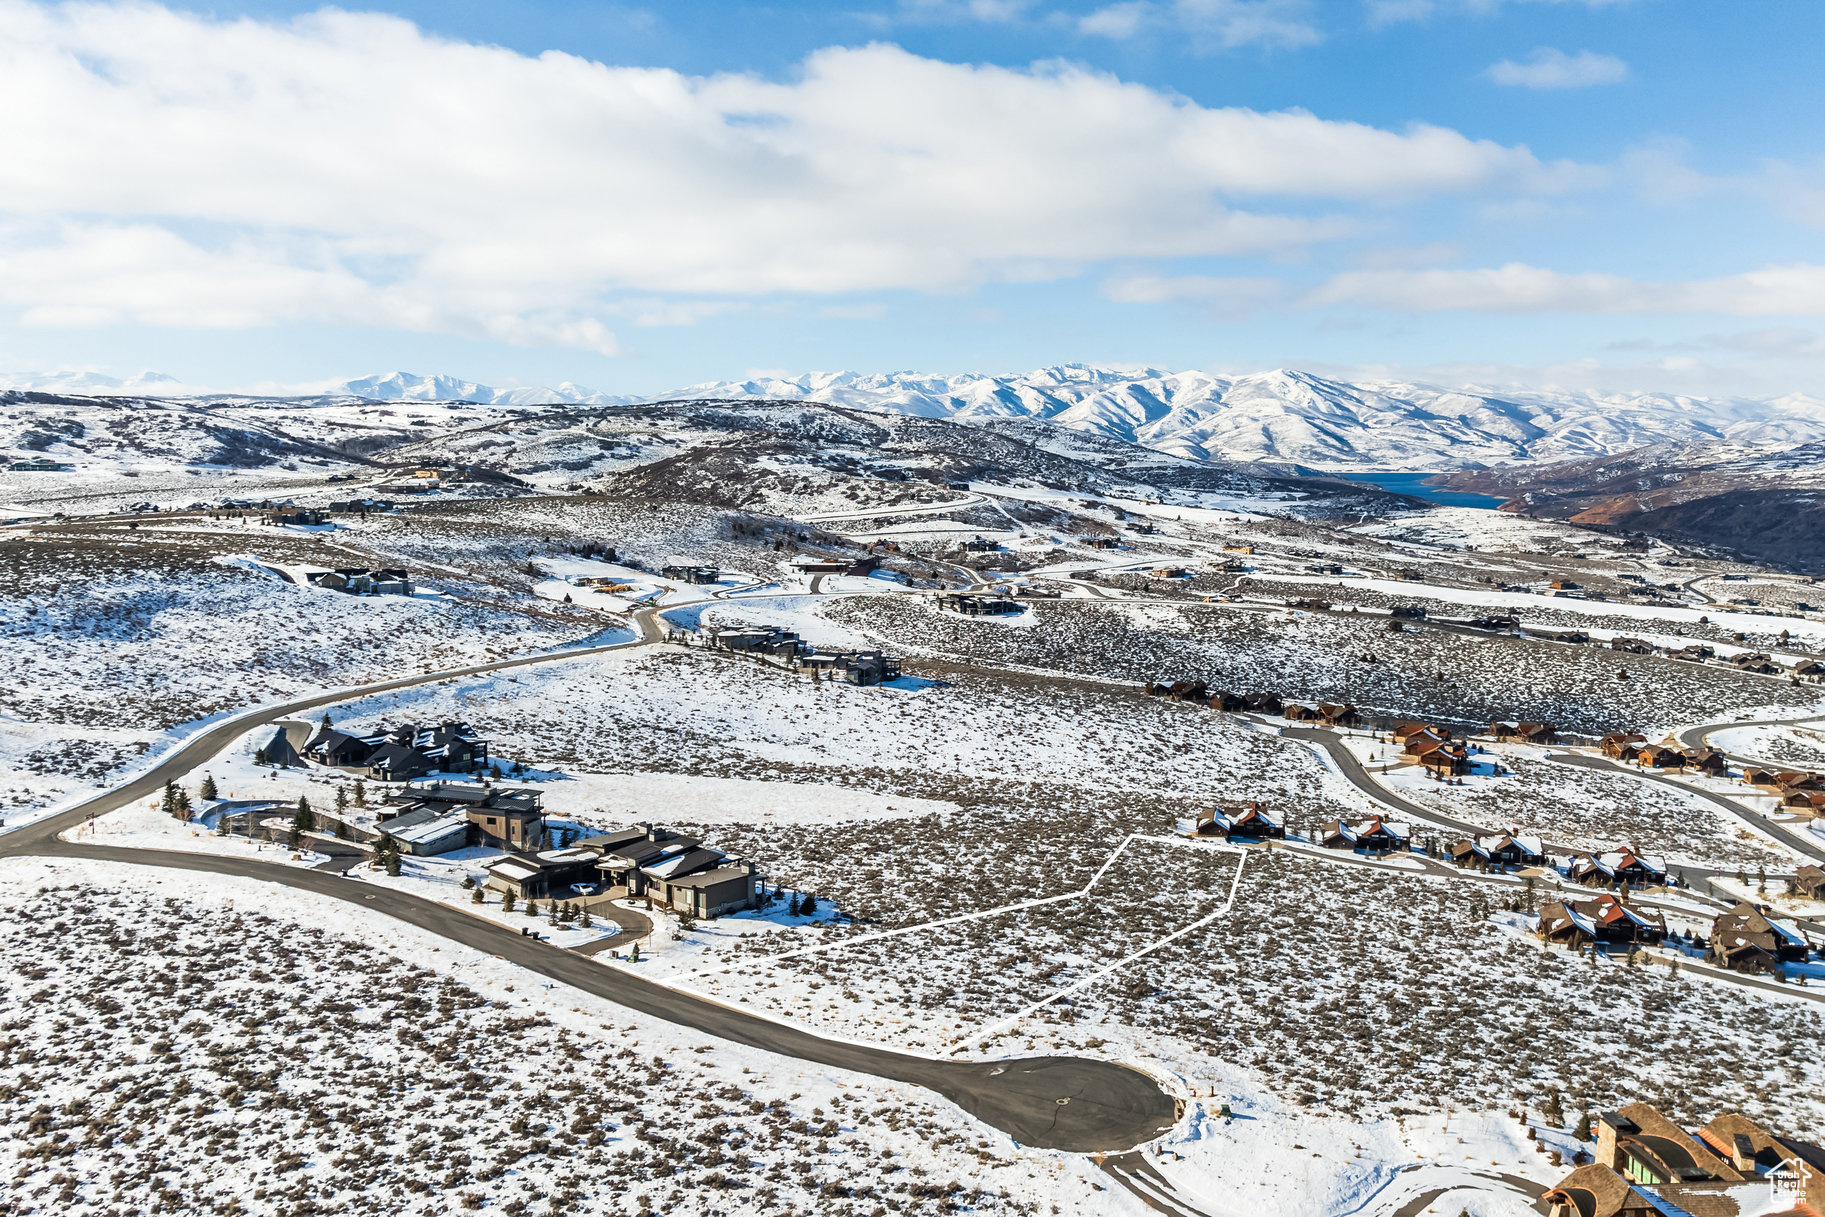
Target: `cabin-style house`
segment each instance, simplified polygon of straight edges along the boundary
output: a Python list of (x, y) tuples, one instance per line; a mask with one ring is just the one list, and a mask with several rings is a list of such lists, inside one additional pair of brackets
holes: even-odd
[(1768, 917), (1765, 910), (1744, 900), (1713, 920), (1706, 960), (1720, 966), (1743, 972), (1771, 973), (1782, 964), (1804, 962), (1810, 954), (1810, 945), (1798, 929), (1788, 923)]
[(1630, 848), (1625, 847), (1599, 854), (1584, 854), (1574, 857), (1566, 875), (1574, 882), (1591, 887), (1615, 887), (1626, 885), (1632, 889), (1665, 884), (1668, 870), (1661, 860), (1644, 855)]
[(1238, 806), (1213, 808), (1201, 815), (1197, 822), (1197, 834), (1203, 836), (1220, 836), (1228, 840), (1255, 841), (1270, 839), (1284, 839), (1286, 833), (1282, 819), (1269, 813), (1257, 802), (1247, 802)]
[(1450, 858), (1461, 867), (1475, 866), (1508, 869), (1544, 865), (1546, 861), (1543, 843), (1538, 837), (1497, 834), (1460, 840), (1450, 847)]
[(1658, 946), (1668, 937), (1664, 914), (1638, 911), (1617, 895), (1606, 893), (1589, 900), (1562, 900), (1549, 902), (1541, 908), (1537, 932), (1543, 940), (1577, 946), (1593, 943), (1603, 945)]
[(1603, 755), (1612, 759), (1623, 760), (1635, 756), (1646, 742), (1645, 736), (1638, 733), (1610, 733), (1602, 737), (1599, 746)]
[(1376, 855), (1408, 851), (1412, 831), (1408, 825), (1386, 821), (1378, 816), (1358, 822), (1333, 821), (1323, 825), (1318, 843), (1328, 849), (1348, 849)]
[(1688, 761), (1686, 755), (1678, 749), (1667, 745), (1650, 745), (1639, 749), (1634, 758), (1641, 766), (1660, 769), (1683, 769)]

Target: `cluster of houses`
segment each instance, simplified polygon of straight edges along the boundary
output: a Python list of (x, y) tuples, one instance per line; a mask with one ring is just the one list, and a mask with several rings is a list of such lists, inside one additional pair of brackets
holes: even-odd
[(1728, 759), (1722, 753), (1708, 749), (1682, 749), (1669, 742), (1650, 744), (1640, 733), (1610, 733), (1600, 739), (1599, 748), (1606, 757), (1631, 762), (1647, 768), (1682, 770), (1687, 769), (1710, 776), (1729, 776)]
[(1800, 771), (1750, 768), (1743, 773), (1743, 781), (1763, 792), (1777, 794), (1781, 799), (1783, 807), (1811, 816), (1825, 817), (1825, 775)]
[(717, 567), (696, 563), (686, 557), (674, 556), (668, 558), (661, 571), (662, 577), (666, 579), (693, 585), (713, 584), (719, 582), (722, 571)]
[(704, 919), (759, 906), (762, 882), (754, 862), (730, 857), (692, 837), (649, 825), (636, 825), (611, 833), (585, 838), (563, 847), (510, 853), (487, 864), (484, 887), (522, 899), (567, 898), (578, 895), (644, 898), (650, 907), (664, 908), (684, 916)]
[(1825, 662), (1817, 659), (1803, 659), (1790, 668), (1778, 663), (1768, 653), (1746, 651), (1720, 657), (1714, 647), (1699, 641), (1677, 647), (1656, 645), (1638, 637), (1618, 636), (1609, 641), (1610, 649), (1620, 652), (1648, 655), (1658, 654), (1668, 658), (1695, 663), (1713, 664), (1748, 673), (1773, 676), (1786, 675), (1812, 679), (1825, 678)]
[(1595, 1156), (1541, 1195), (1548, 1217), (1666, 1217), (1670, 1214), (1760, 1213), (1772, 1217), (1800, 1217), (1825, 1211), (1825, 1148), (1775, 1132), (1735, 1112), (1719, 1116), (1692, 1134), (1648, 1104), (1637, 1103), (1600, 1115), (1594, 1126)]
[[(873, 686), (898, 679), (903, 674), (899, 657), (876, 650), (822, 650), (800, 638), (797, 633), (773, 626), (750, 626), (728, 627), (711, 626), (700, 632), (701, 645), (715, 649), (747, 654), (790, 670), (816, 678), (861, 686)], [(667, 638), (688, 643), (693, 635), (674, 630)]]

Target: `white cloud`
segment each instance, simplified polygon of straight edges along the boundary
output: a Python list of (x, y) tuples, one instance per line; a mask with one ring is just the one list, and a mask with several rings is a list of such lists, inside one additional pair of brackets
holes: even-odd
[(1116, 302), (1149, 304), (1183, 302), (1195, 303), (1224, 318), (1239, 318), (1286, 298), (1288, 288), (1278, 280), (1260, 277), (1174, 276), (1135, 275), (1108, 279), (1101, 285), (1101, 292), (1107, 298)]
[[(701, 317), (712, 305), (693, 302), (671, 312), (614, 302), (660, 295), (716, 300), (778, 292), (951, 291), (988, 280), (1059, 278), (1096, 261), (1282, 252), (1353, 232), (1349, 218), (1309, 214), (1313, 205), (1463, 192), (1541, 193), (1581, 184), (1589, 171), (1431, 125), (1395, 131), (1290, 112), (1214, 109), (1081, 67), (1049, 63), (1026, 70), (944, 63), (883, 45), (816, 52), (786, 81), (607, 66), (553, 51), (536, 57), (430, 37), (395, 17), (328, 10), (286, 21), (218, 21), (138, 2), (57, 7), (0, 0), (0, 105), (8, 131), (0, 167), (0, 301), (38, 324), (254, 325), (306, 320), (618, 350), (604, 317), (669, 324)], [(1295, 201), (1299, 215), (1249, 210), (1244, 203), (1271, 198)]]
[(1614, 56), (1586, 51), (1569, 55), (1556, 48), (1537, 48), (1523, 63), (1505, 59), (1490, 66), (1484, 74), (1496, 84), (1542, 90), (1558, 90), (1619, 83), (1628, 78), (1628, 64)]
[[(1366, 0), (1366, 9), (1371, 25), (1385, 25), (1405, 21), (1425, 20), (1441, 13), (1466, 13), (1476, 15), (1489, 15), (1503, 7), (1505, 0)], [(1630, 4), (1634, 0), (1506, 0), (1506, 2), (1564, 4), (1573, 4), (1596, 8)]]
[(1195, 50), (1231, 49), (1247, 45), (1294, 48), (1320, 42), (1322, 35), (1309, 18), (1306, 0), (1125, 0), (1095, 10), (1078, 21), (1078, 30), (1085, 34), (1125, 41), (1152, 27), (1189, 36)]
[(1308, 298), (1312, 304), (1357, 304), (1402, 311), (1513, 314), (1559, 313), (1625, 315), (1825, 316), (1825, 267), (1802, 264), (1772, 267), (1708, 280), (1647, 282), (1609, 274), (1568, 274), (1516, 263), (1497, 268), (1453, 270), (1347, 272), (1331, 279)]

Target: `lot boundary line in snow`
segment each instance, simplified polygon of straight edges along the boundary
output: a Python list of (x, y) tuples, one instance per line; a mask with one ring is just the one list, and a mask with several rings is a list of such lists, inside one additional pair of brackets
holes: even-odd
[(950, 1055), (973, 1043), (983, 1040), (1011, 1028), (1039, 1009), (1088, 986), (1178, 939), (1210, 924), (1230, 911), (1234, 904), (1246, 863), (1247, 852), (1237, 849), (1238, 863), (1227, 899), (1218, 907), (1199, 919), (1097, 970), (1086, 977), (1061, 988), (1030, 1004), (1008, 1017), (951, 1042), (943, 1055)]
[(876, 931), (820, 943), (757, 959), (741, 960), (675, 974), (673, 979), (722, 974), (764, 966), (825, 951), (938, 928), (1029, 909), (1087, 896), (1129, 845), (1135, 841), (1243, 853), (1238, 847), (1137, 833), (1131, 833), (1122, 841), (1083, 887), (1057, 895), (1018, 902), (993, 908), (886, 930)]

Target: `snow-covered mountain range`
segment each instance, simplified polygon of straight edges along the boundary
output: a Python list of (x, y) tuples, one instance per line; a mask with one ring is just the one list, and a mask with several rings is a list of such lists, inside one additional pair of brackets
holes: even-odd
[[(1759, 453), (1825, 439), (1825, 401), (1802, 394), (1764, 400), (1698, 398), (1668, 394), (1604, 394), (1582, 391), (1451, 388), (1404, 382), (1353, 383), (1286, 369), (1239, 376), (1063, 364), (1022, 374), (813, 373), (796, 377), (702, 383), (659, 395), (655, 399), (730, 398), (812, 401), (856, 409), (974, 422), (1030, 419), (1195, 459), (1284, 462), (1322, 471), (1445, 471), (1489, 466), (1585, 460), (1661, 444), (1725, 445)], [(485, 407), (612, 406), (653, 399), (604, 393), (567, 382), (554, 387), (497, 388), (456, 378), (395, 372), (334, 383), (301, 397), (321, 404), (352, 399), (406, 403), (473, 402)], [(68, 373), (32, 381), (0, 377), (0, 387), (69, 393), (177, 397), (167, 378), (149, 372), (127, 381)]]
[(1034, 418), (1188, 457), (1244, 461), (1273, 459), (1325, 470), (1446, 470), (1488, 465), (1584, 459), (1660, 443), (1731, 443), (1748, 448), (1780, 447), (1825, 438), (1825, 402), (1801, 395), (1762, 401), (1725, 401), (1672, 395), (1455, 389), (1400, 382), (1353, 383), (1282, 370), (1232, 377), (1203, 373), (1065, 365), (1014, 376), (833, 373), (691, 386), (679, 395), (806, 399), (872, 410), (911, 413), (963, 420)]

